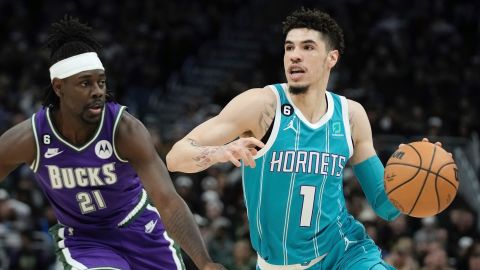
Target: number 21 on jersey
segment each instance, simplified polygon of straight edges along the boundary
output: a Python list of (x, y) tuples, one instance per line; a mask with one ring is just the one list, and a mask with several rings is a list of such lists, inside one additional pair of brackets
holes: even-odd
[(80, 208), (82, 214), (86, 214), (95, 211), (97, 211), (97, 208), (102, 209), (106, 208), (106, 204), (101, 194), (100, 190), (94, 190), (90, 192), (80, 192), (76, 194), (76, 198)]

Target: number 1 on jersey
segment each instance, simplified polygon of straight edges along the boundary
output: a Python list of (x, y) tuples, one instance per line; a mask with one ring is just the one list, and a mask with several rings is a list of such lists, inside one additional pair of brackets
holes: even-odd
[(308, 227), (311, 225), (311, 221), (313, 212), (313, 208), (315, 196), (316, 188), (315, 186), (301, 186), (300, 191), (300, 193), (303, 197), (303, 201), (300, 226), (303, 227)]

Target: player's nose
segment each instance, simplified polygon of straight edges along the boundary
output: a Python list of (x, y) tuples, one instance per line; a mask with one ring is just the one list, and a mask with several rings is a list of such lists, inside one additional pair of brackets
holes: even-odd
[(91, 95), (93, 98), (97, 98), (103, 96), (105, 94), (105, 90), (104, 87), (100, 86), (99, 83), (94, 83), (91, 90)]
[(293, 63), (297, 63), (301, 61), (302, 59), (301, 55), (297, 49), (296, 49), (292, 51), (289, 56), (291, 62)]

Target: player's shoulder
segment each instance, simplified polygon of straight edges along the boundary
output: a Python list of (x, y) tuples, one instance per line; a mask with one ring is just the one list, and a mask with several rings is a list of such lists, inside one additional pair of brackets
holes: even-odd
[(9, 129), (1, 135), (3, 137), (8, 136), (12, 136), (17, 138), (17, 141), (21, 141), (26, 139), (30, 141), (30, 139), (33, 139), (34, 135), (32, 124), (32, 118), (29, 118), (15, 125)]
[(120, 117), (118, 126), (118, 130), (117, 132), (121, 134), (125, 133), (130, 134), (134, 134), (134, 133), (139, 131), (139, 129), (144, 128), (144, 126), (142, 122), (137, 118), (125, 110)]
[(271, 88), (268, 86), (266, 86), (262, 88), (255, 88), (249, 89), (244, 92), (241, 94), (239, 95), (243, 95), (244, 98), (251, 99), (253, 98), (254, 100), (275, 99), (275, 95)]
[(365, 109), (362, 104), (354, 100), (350, 99), (347, 98), (348, 111), (351, 117), (353, 116), (360, 115), (366, 115), (366, 113)]
[(30, 118), (23, 121), (12, 127), (3, 133), (0, 137), (0, 148), (7, 153), (11, 153), (10, 159), (14, 160), (18, 160), (23, 162), (30, 163), (34, 158), (34, 153), (36, 148), (35, 137), (32, 124), (32, 119)]
[(240, 98), (242, 103), (244, 103), (248, 104), (253, 108), (258, 107), (263, 108), (265, 104), (275, 104), (276, 102), (276, 96), (272, 89), (268, 86), (261, 88), (253, 88), (246, 91), (240, 95), (244, 95)]
[(276, 102), (275, 94), (266, 87), (261, 88), (255, 88), (249, 89), (241, 93), (229, 102), (215, 119), (220, 119), (223, 121), (234, 122), (238, 125), (242, 125), (251, 129), (250, 125), (253, 119), (258, 119), (264, 112), (266, 108), (275, 108)]
[(361, 103), (358, 102), (354, 100), (347, 98), (346, 97), (347, 101), (347, 103), (350, 111), (351, 110), (355, 111), (358, 110), (364, 110), (364, 108)]

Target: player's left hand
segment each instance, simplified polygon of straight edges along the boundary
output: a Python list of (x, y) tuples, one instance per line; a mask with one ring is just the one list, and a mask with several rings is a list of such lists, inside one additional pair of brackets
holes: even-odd
[(202, 270), (226, 270), (226, 269), (223, 265), (216, 263), (209, 263), (205, 265)]
[[(443, 148), (442, 145), (442, 143), (438, 141), (434, 143), (436, 144), (435, 145), (439, 146), (439, 147)], [(423, 138), (422, 141), (425, 142), (429, 142), (429, 139), (427, 138)], [(453, 156), (451, 152), (449, 152), (447, 153), (451, 156)]]

